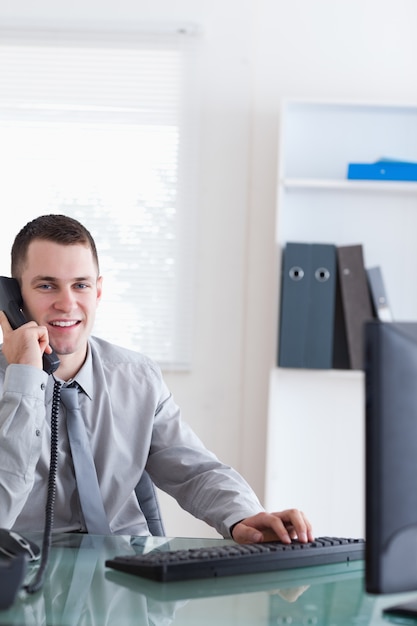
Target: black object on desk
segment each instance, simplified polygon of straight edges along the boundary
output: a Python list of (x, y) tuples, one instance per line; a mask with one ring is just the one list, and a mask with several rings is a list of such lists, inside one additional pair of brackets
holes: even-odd
[(25, 556), (21, 555), (8, 560), (0, 561), (0, 610), (8, 609), (14, 602), (17, 595), (23, 584), (23, 582), (27, 569), (27, 560)]
[(192, 548), (180, 550), (157, 551), (145, 554), (118, 556), (106, 561), (106, 565), (114, 569), (162, 582), (197, 579), (282, 570), (291, 568), (304, 567), (363, 559), (365, 544), (363, 539), (321, 537), (307, 544), (294, 542), (290, 545), (276, 542), (249, 544), (219, 545), (207, 548)]

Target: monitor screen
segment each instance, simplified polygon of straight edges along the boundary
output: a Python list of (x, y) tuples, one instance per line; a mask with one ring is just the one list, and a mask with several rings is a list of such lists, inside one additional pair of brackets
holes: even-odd
[[(366, 501), (365, 505), (366, 531), (366, 591), (376, 594), (396, 593), (417, 590), (417, 322), (388, 322), (370, 321), (365, 325), (365, 386), (366, 406), (365, 435)], [(417, 600), (414, 608), (417, 616)]]

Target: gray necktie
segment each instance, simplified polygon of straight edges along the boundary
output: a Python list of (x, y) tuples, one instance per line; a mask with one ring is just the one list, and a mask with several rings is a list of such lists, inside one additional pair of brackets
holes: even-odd
[(108, 523), (99, 487), (95, 466), (84, 423), (79, 406), (78, 395), (78, 389), (74, 387), (63, 387), (61, 391), (61, 399), (67, 410), (67, 427), (79, 496), (84, 519), (89, 533), (103, 535), (112, 534)]

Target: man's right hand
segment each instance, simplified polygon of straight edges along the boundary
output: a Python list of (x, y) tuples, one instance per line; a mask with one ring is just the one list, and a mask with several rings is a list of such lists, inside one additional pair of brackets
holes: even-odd
[(35, 321), (30, 321), (15, 330), (13, 330), (4, 312), (0, 310), (0, 325), (3, 335), (3, 342), (2, 351), (9, 365), (10, 364), (20, 364), (31, 365), (43, 370), (43, 365), (42, 358), (44, 351), (50, 352), (48, 331), (46, 327), (37, 325)]

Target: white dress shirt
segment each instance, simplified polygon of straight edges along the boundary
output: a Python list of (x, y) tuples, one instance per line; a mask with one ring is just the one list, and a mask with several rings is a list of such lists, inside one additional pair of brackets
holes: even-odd
[[(139, 535), (150, 533), (133, 491), (145, 467), (157, 486), (175, 498), (184, 509), (215, 528), (223, 537), (230, 537), (229, 529), (235, 522), (264, 510), (254, 492), (239, 474), (206, 449), (198, 437), (182, 419), (180, 411), (164, 382), (159, 368), (152, 360), (140, 354), (92, 337), (89, 342), (87, 359), (74, 379), (83, 391), (80, 395), (80, 405), (89, 435), (105, 510), (113, 533)], [(50, 420), (54, 379), (35, 367), (15, 364), (8, 365), (0, 352), (0, 527), (13, 528), (22, 532), (43, 530), (50, 458)], [(54, 521), (55, 531), (86, 531), (80, 506), (65, 423), (65, 411), (59, 409), (59, 453)]]

